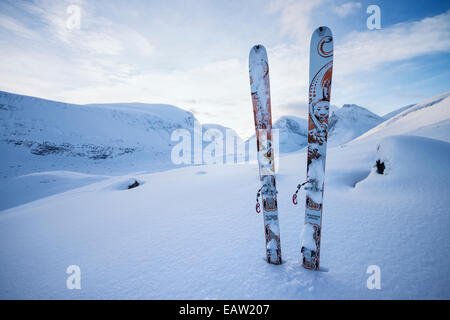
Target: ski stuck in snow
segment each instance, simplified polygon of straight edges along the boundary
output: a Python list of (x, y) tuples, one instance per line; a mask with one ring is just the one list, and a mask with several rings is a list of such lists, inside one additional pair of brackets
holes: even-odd
[(306, 191), (305, 222), (303, 230), (301, 253), (302, 253), (302, 263), (305, 268), (313, 270), (319, 270), (320, 258), (320, 249), (322, 222), (323, 200), (325, 169), (326, 152), (328, 129), (328, 120), (332, 77), (333, 57), (333, 39), (331, 31), (328, 27), (321, 26), (314, 31), (311, 39), (310, 48), (309, 98), (308, 137), (307, 170), (307, 179), (305, 183), (299, 184), (292, 200), (297, 205), (297, 194), (303, 184)]
[(282, 264), (281, 256), (280, 233), (278, 217), (277, 194), (275, 178), (275, 172), (274, 155), (272, 147), (272, 123), (269, 76), (269, 70), (267, 54), (265, 48), (261, 45), (256, 45), (250, 50), (249, 59), (249, 67), (251, 94), (254, 116), (256, 134), (257, 154), (261, 187), (258, 191), (257, 198), (256, 211), (260, 212), (259, 196), (262, 196), (262, 206), (264, 222), (265, 234), (266, 254), (267, 262), (274, 264)]

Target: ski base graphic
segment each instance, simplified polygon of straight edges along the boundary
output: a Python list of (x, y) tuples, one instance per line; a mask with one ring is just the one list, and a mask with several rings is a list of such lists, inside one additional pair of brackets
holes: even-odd
[(333, 37), (330, 29), (326, 27), (319, 27), (314, 31), (311, 39), (310, 52), (310, 62), (308, 136), (307, 175), (305, 214), (305, 222), (303, 232), (303, 240), (301, 249), (302, 257), (302, 264), (305, 268), (313, 270), (319, 270), (320, 266), (320, 254), (323, 200), (326, 153), (328, 126), (328, 121), (331, 87), (333, 59)]

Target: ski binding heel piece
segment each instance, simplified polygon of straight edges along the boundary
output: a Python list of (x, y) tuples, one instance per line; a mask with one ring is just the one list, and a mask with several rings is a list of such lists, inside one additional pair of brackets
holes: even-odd
[(306, 190), (316, 192), (322, 192), (323, 190), (319, 188), (318, 183), (319, 182), (315, 179), (311, 179), (307, 181), (309, 184), (303, 188)]

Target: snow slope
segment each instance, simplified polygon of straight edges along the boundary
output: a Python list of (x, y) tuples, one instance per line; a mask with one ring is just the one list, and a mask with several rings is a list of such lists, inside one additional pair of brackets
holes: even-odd
[(378, 140), (384, 137), (394, 135), (402, 135), (406, 134), (423, 136), (442, 140), (450, 142), (450, 91), (449, 91), (427, 100), (407, 109), (360, 136), (354, 142), (366, 140)]
[[(449, 199), (443, 195), (450, 181), (450, 145), (446, 142), (414, 137), (392, 137), (381, 142), (381, 149), (390, 162), (391, 171), (386, 175), (378, 175), (371, 170), (377, 155), (374, 149), (367, 153), (362, 146), (331, 149), (328, 156), (322, 243), (322, 265), (327, 272), (313, 272), (303, 269), (300, 264), (300, 237), (304, 211), (302, 195), (297, 208), (291, 204), (290, 197), (298, 181), (304, 178), (306, 157), (303, 152), (282, 157), (278, 177), (280, 224), (284, 263), (280, 266), (269, 265), (264, 260), (264, 235), (261, 216), (254, 212), (254, 195), (258, 187), (258, 170), (256, 165), (244, 164), (220, 166), (189, 167), (158, 173), (116, 177), (1, 212), (0, 217), (0, 268), (0, 298), (147, 298), (152, 299), (181, 298), (194, 299), (242, 298), (293, 299), (326, 298), (449, 298), (450, 272), (448, 268), (450, 254), (448, 230), (450, 226)], [(70, 291), (65, 288), (66, 268), (70, 265), (79, 265), (82, 273), (82, 289)], [(379, 265), (382, 273), (382, 290), (368, 290), (366, 269), (371, 265)], [(124, 183), (134, 176), (145, 184), (127, 191)]]
[[(322, 273), (302, 269), (300, 258), (301, 232), (304, 219), (304, 192), (300, 194), (298, 207), (291, 204), (291, 197), (297, 184), (305, 180), (306, 164), (305, 150), (280, 156), (277, 180), (283, 262), (279, 267), (264, 262), (264, 236), (262, 216), (254, 211), (256, 191), (259, 187), (257, 164), (251, 163), (186, 167), (160, 172), (147, 173), (137, 172), (111, 177), (82, 177), (99, 180), (91, 184), (57, 194), (0, 212), (0, 298), (49, 298), (72, 299), (110, 298), (165, 299), (246, 299), (353, 299), (450, 299), (450, 234), (450, 200), (447, 195), (450, 184), (450, 131), (441, 130), (438, 119), (447, 120), (448, 100), (437, 98), (430, 99), (435, 104), (398, 114), (382, 134), (375, 127), (366, 138), (328, 150), (321, 252)], [(66, 268), (77, 264), (81, 269), (81, 290), (67, 290), (66, 285)], [(381, 269), (381, 290), (369, 290), (366, 285), (369, 275), (366, 270), (374, 264)], [(374, 167), (377, 158), (386, 164), (385, 175), (376, 174)], [(136, 178), (142, 184), (136, 188), (127, 190), (127, 185)], [(440, 139), (418, 136), (437, 134)], [(406, 126), (411, 130), (399, 135)], [(37, 188), (30, 188), (29, 193), (37, 192)], [(428, 130), (419, 130), (424, 123)], [(414, 113), (419, 113), (420, 123)]]
[(387, 120), (391, 118), (409, 108), (415, 105), (416, 104), (411, 104), (397, 109), (382, 116), (383, 119)]
[(86, 174), (70, 171), (44, 171), (29, 174), (21, 175), (8, 179), (4, 179), (0, 185), (0, 210), (11, 208), (29, 202), (43, 198), (51, 195), (60, 193), (109, 178), (111, 176)]

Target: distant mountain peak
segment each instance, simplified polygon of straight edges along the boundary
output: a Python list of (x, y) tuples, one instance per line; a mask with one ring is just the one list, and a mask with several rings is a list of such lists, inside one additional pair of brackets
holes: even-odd
[(329, 133), (328, 134), (329, 140), (331, 145), (340, 145), (352, 140), (384, 121), (384, 119), (365, 108), (355, 104), (344, 104), (342, 107), (335, 110), (331, 113), (328, 124)]
[(293, 133), (298, 134), (305, 135), (306, 137), (305, 131), (307, 127), (307, 120), (303, 118), (301, 118), (294, 116), (282, 116), (274, 123), (273, 128), (281, 129), (285, 129)]
[(360, 108), (364, 108), (360, 106), (355, 104), (345, 104), (341, 107), (344, 108), (353, 108), (355, 107)]

